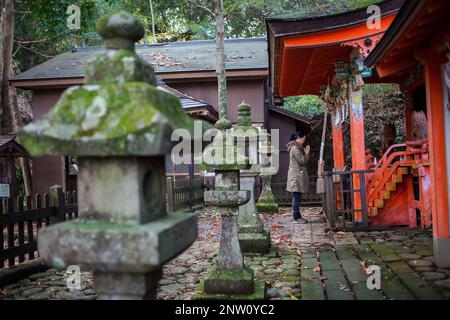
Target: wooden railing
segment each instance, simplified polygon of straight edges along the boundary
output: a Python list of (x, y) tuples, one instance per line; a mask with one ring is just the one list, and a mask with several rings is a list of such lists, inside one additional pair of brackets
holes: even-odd
[(61, 221), (70, 220), (78, 217), (77, 209), (76, 192), (70, 192), (64, 193), (61, 187), (56, 186), (51, 188), (50, 194), (45, 193), (44, 195), (37, 194), (32, 198), (31, 196), (23, 197), (18, 197), (17, 199), (5, 198), (0, 201), (0, 270), (6, 267), (10, 267), (23, 262), (37, 258), (37, 233), (39, 229)]
[[(325, 190), (325, 197), (323, 205), (324, 211), (329, 229), (338, 230), (352, 231), (368, 229), (369, 223), (367, 197), (367, 189), (366, 178), (368, 174), (373, 173), (373, 170), (361, 170), (357, 171), (342, 171), (324, 172)], [(355, 197), (357, 194), (361, 199), (359, 208), (355, 206)], [(354, 181), (359, 181), (359, 188), (355, 188)], [(357, 212), (360, 216), (361, 220), (357, 222), (356, 217)]]
[[(389, 148), (375, 168), (374, 173), (368, 178), (369, 203), (379, 196), (379, 194), (383, 189), (385, 185), (389, 180), (397, 171), (400, 166), (408, 166), (420, 164), (428, 161), (428, 140), (420, 140), (422, 141), (407, 142), (406, 144), (394, 145)], [(400, 147), (405, 148), (405, 150), (393, 152), (392, 151)]]

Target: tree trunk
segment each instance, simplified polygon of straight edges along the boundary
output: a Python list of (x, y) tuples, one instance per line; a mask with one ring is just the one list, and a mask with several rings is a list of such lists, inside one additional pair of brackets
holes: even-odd
[(227, 89), (226, 68), (225, 64), (226, 62), (226, 58), (224, 44), (224, 23), (223, 0), (214, 0), (215, 6), (216, 34), (216, 55), (217, 67), (216, 72), (218, 79), (218, 100), (219, 114), (220, 118), (216, 125), (217, 129), (223, 129), (223, 130), (231, 128), (231, 123), (228, 118), (227, 101)]
[(1, 127), (3, 116), (2, 104), (3, 88), (3, 83), (4, 55), (3, 43), (4, 25), (4, 0), (0, 0), (0, 125)]
[(2, 103), (1, 105), (3, 114), (2, 119), (2, 128), (5, 133), (9, 134), (13, 132), (12, 117), (13, 114), (9, 91), (9, 80), (12, 63), (13, 46), (14, 24), (14, 6), (12, 0), (5, 0), (5, 10), (3, 22), (2, 38), (3, 46), (3, 65), (2, 88)]
[[(19, 127), (22, 126), (22, 120), (18, 109), (17, 100), (17, 90), (9, 86), (9, 79), (12, 73), (14, 75), (13, 64), (14, 27), (14, 5), (13, 0), (1, 0), (1, 9), (5, 8), (1, 26), (1, 40), (0, 49), (3, 49), (0, 71), (2, 71), (1, 96), (0, 104), (2, 113), (1, 124), (3, 132), (1, 133), (14, 134)], [(32, 185), (30, 164), (28, 159), (22, 158), (19, 161), (23, 176), (26, 194), (31, 194), (32, 190)]]

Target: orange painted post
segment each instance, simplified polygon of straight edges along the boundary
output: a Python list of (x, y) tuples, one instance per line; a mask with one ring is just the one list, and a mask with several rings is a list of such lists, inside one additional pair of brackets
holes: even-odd
[[(337, 112), (332, 116), (332, 133), (333, 149), (334, 169), (339, 171), (343, 170), (345, 165), (344, 152), (344, 148), (343, 133), (341, 121), (339, 111), (335, 111)], [(342, 201), (343, 201), (340, 191), (337, 194), (337, 209), (341, 209), (344, 207)]]
[(448, 192), (445, 142), (444, 103), (441, 65), (447, 62), (446, 57), (427, 50), (418, 50), (416, 53), (417, 58), (425, 65), (425, 77), (427, 105), (428, 128), (430, 155), (431, 197), (433, 228), (434, 252), (436, 264), (440, 267), (450, 267), (450, 249), (449, 226), (449, 215)]
[[(365, 170), (366, 167), (365, 154), (364, 123), (363, 115), (362, 92), (360, 88), (351, 92), (351, 112), (350, 119), (352, 162), (353, 170)], [(355, 193), (354, 198), (354, 210), (362, 209), (362, 204), (361, 193)], [(353, 180), (353, 185), (354, 189), (360, 189), (360, 184), (359, 175), (354, 175)], [(356, 224), (362, 224), (362, 214), (358, 212), (355, 215), (355, 220)]]
[(336, 116), (338, 115), (333, 115), (332, 118), (332, 130), (333, 148), (334, 168), (337, 169), (341, 170), (343, 169), (345, 165), (344, 154), (344, 147), (343, 134), (342, 125), (340, 122), (340, 118)]

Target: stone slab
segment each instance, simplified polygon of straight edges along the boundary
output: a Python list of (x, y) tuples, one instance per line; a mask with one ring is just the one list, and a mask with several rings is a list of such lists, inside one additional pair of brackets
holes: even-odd
[(383, 300), (384, 298), (381, 292), (377, 290), (369, 290), (367, 287), (366, 281), (362, 282), (352, 284), (352, 289), (354, 293), (357, 300)]
[(387, 265), (391, 270), (397, 274), (400, 273), (411, 273), (413, 272), (412, 268), (402, 261), (399, 261), (395, 262), (387, 263)]
[(351, 250), (351, 247), (349, 246), (338, 246), (336, 247), (336, 251), (337, 257), (341, 260), (354, 259), (355, 257)]
[(313, 280), (304, 280), (302, 277), (301, 286), (301, 299), (304, 300), (325, 300), (325, 298), (322, 283), (321, 281), (317, 279)]
[(359, 260), (355, 258), (351, 259), (343, 260), (341, 262), (344, 270), (350, 282), (366, 282), (368, 277), (367, 273), (365, 273), (362, 269), (362, 267)]
[(328, 278), (324, 280), (326, 294), (328, 300), (352, 300), (354, 299), (350, 289), (342, 271), (340, 270), (324, 270), (322, 275)]
[(400, 279), (409, 290), (413, 292), (416, 297), (421, 300), (441, 300), (444, 298), (439, 294), (415, 273), (399, 273), (398, 276)]
[(321, 252), (320, 257), (319, 256), (321, 268), (323, 271), (326, 270), (339, 270), (341, 269), (338, 261), (334, 252)]
[(270, 233), (264, 230), (260, 233), (239, 233), (238, 235), (239, 239), (239, 243), (241, 248), (242, 253), (265, 253), (269, 252), (271, 246), (271, 242)]
[(393, 249), (387, 246), (380, 244), (375, 244), (371, 245), (372, 249), (386, 262), (400, 261), (401, 259), (395, 252)]
[(230, 295), (222, 294), (206, 294), (204, 291), (204, 281), (201, 281), (198, 287), (198, 293), (193, 296), (191, 300), (262, 300), (266, 299), (266, 286), (265, 281), (254, 281), (254, 289), (252, 293), (248, 294), (234, 294)]
[(82, 268), (104, 272), (121, 272), (134, 273), (149, 272), (157, 269), (187, 248), (197, 237), (197, 221), (196, 214), (184, 213), (182, 214), (170, 214), (156, 221), (141, 225), (111, 223), (97, 220), (86, 220), (78, 219), (67, 222), (56, 224), (51, 227), (40, 230), (38, 237), (38, 248), (41, 258), (48, 264), (61, 269), (71, 265), (78, 265)]
[(253, 292), (254, 288), (254, 272), (251, 268), (245, 267), (240, 270), (221, 270), (213, 268), (208, 273), (207, 279), (204, 280), (204, 292), (207, 294), (249, 294)]

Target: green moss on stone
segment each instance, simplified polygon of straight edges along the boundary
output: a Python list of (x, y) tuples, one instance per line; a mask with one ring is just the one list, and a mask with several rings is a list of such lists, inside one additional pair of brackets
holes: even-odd
[(123, 84), (105, 84), (101, 86), (85, 86), (68, 89), (54, 108), (45, 116), (39, 120), (25, 127), (19, 134), (24, 145), (32, 155), (52, 155), (61, 154), (84, 155), (112, 155), (151, 154), (151, 152), (162, 152), (157, 149), (166, 146), (168, 150), (171, 143), (168, 139), (171, 131), (180, 128), (185, 128), (192, 132), (193, 128), (193, 120), (186, 115), (182, 108), (179, 100), (173, 95), (157, 90), (154, 86), (139, 82), (130, 82)]
[(262, 300), (266, 299), (266, 285), (264, 281), (254, 281), (254, 291), (250, 294), (233, 294), (229, 295), (223, 294), (206, 294), (204, 291), (204, 281), (201, 281), (198, 287), (198, 292), (191, 298), (194, 300)]

